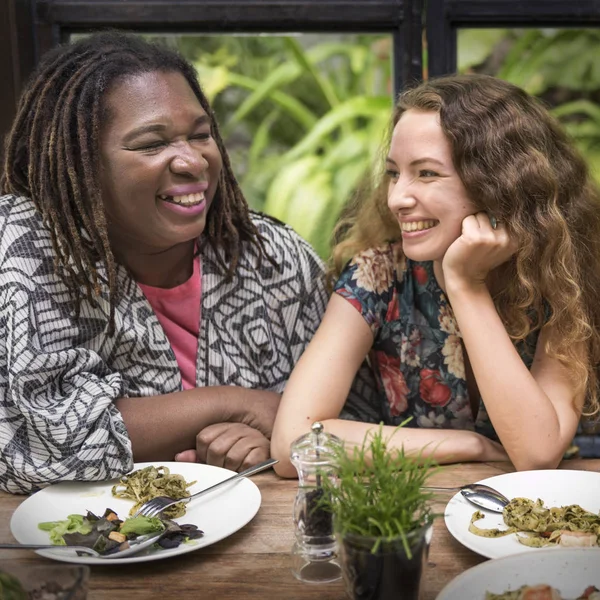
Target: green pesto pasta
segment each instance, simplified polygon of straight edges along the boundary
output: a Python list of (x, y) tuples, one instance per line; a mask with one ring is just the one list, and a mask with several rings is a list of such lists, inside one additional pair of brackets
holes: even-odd
[(512, 591), (508, 591), (500, 594), (495, 594), (490, 592), (486, 592), (485, 600), (520, 600), (521, 595), (523, 589), (527, 586), (523, 586), (517, 590)]
[(561, 535), (565, 532), (576, 532), (596, 535), (595, 545), (599, 545), (600, 537), (600, 516), (585, 510), (578, 505), (546, 508), (540, 498), (535, 501), (525, 498), (514, 498), (506, 506), (503, 511), (503, 518), (508, 529), (484, 529), (477, 526), (475, 522), (486, 517), (481, 511), (476, 511), (472, 516), (469, 527), (470, 532), (483, 537), (500, 537), (514, 533), (524, 533), (516, 537), (521, 544), (532, 547), (541, 547), (560, 543)]
[[(191, 496), (187, 488), (192, 486), (197, 481), (187, 482), (180, 474), (170, 474), (170, 470), (163, 466), (158, 467), (150, 466), (132, 472), (120, 478), (120, 482), (112, 487), (112, 495), (118, 498), (130, 499), (135, 502), (129, 513), (130, 517), (146, 502), (154, 497), (163, 496), (174, 498), (183, 498)], [(168, 518), (176, 518), (185, 515), (185, 503), (178, 503), (166, 509), (162, 514)]]

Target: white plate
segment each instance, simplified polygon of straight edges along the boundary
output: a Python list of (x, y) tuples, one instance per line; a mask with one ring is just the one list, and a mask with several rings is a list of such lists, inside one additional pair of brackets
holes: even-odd
[[(524, 471), (504, 474), (477, 481), (495, 488), (509, 498), (522, 497), (534, 500), (541, 498), (547, 507), (577, 504), (587, 510), (596, 514), (600, 513), (600, 473), (586, 471), (564, 470), (541, 470), (537, 471)], [(476, 535), (468, 531), (471, 517), (477, 509), (458, 492), (448, 503), (445, 510), (445, 523), (452, 536), (465, 546), (477, 553), (490, 558), (496, 558), (523, 552), (539, 552), (540, 548), (531, 548), (519, 543), (514, 534), (499, 538), (487, 538)], [(483, 510), (485, 518), (475, 523), (482, 528), (506, 528), (501, 514)]]
[[(119, 559), (87, 557), (72, 554), (65, 550), (37, 550), (39, 555), (66, 562), (101, 565), (135, 563), (162, 559), (190, 552), (214, 543), (227, 537), (243, 527), (256, 515), (261, 503), (261, 495), (257, 486), (247, 477), (187, 504), (185, 515), (175, 520), (180, 523), (192, 523), (204, 532), (204, 537), (181, 544), (175, 548), (144, 551), (138, 555)], [(49, 486), (26, 499), (16, 510), (11, 519), (10, 528), (13, 535), (19, 543), (42, 544), (50, 543), (48, 533), (37, 528), (40, 522), (63, 520), (70, 514), (85, 514), (88, 510), (101, 515), (108, 506), (117, 512), (119, 518), (126, 518), (133, 504), (130, 500), (116, 498), (111, 495), (111, 487), (117, 483), (117, 479), (103, 482), (64, 482)], [(162, 462), (158, 463), (136, 463), (133, 469), (139, 469), (151, 465), (168, 467), (171, 473), (181, 474), (188, 482), (197, 481), (189, 490), (193, 494), (236, 473), (227, 469), (194, 463)]]
[(484, 600), (486, 591), (498, 594), (508, 591), (513, 591), (524, 585), (547, 584), (559, 590), (564, 599), (574, 599), (580, 596), (588, 586), (593, 585), (600, 589), (600, 548), (541, 548), (534, 553), (527, 552), (485, 562), (469, 569), (453, 580), (441, 591), (436, 600)]

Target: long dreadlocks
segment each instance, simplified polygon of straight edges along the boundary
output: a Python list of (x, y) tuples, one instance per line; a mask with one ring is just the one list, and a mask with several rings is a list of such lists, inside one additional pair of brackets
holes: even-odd
[[(104, 99), (108, 90), (117, 81), (152, 71), (179, 72), (184, 76), (212, 123), (212, 133), (222, 157), (223, 165), (216, 194), (209, 212), (204, 241), (213, 247), (227, 278), (231, 278), (238, 262), (244, 241), (256, 245), (259, 255), (276, 264), (266, 251), (263, 239), (250, 219), (248, 206), (235, 178), (212, 110), (200, 87), (194, 68), (182, 57), (172, 50), (134, 35), (117, 32), (102, 32), (57, 48), (45, 55), (22, 95), (12, 128), (6, 140), (4, 165), (0, 186), (0, 193), (31, 197), (49, 230), (55, 255), (55, 270), (72, 294), (77, 316), (83, 299), (95, 304), (103, 283), (108, 285), (110, 305), (109, 334), (114, 331), (114, 317), (117, 300), (117, 265), (110, 245), (100, 183), (100, 133), (105, 112)], [(106, 280), (98, 274), (98, 263), (106, 267)]]

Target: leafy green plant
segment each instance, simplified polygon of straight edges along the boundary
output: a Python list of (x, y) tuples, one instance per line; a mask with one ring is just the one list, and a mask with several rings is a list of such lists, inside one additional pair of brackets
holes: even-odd
[(322, 485), (324, 492), (320, 501), (322, 507), (333, 514), (335, 530), (343, 535), (354, 534), (373, 539), (372, 553), (376, 553), (381, 543), (400, 539), (409, 558), (411, 554), (408, 538), (410, 534), (431, 524), (435, 516), (431, 509), (432, 494), (423, 488), (436, 466), (435, 460), (420, 455), (406, 455), (403, 449), (390, 449), (383, 435), (383, 425), (376, 430), (371, 430), (365, 437), (361, 446), (354, 446), (351, 451), (343, 446), (334, 450), (337, 473), (337, 480), (323, 478)]
[(597, 57), (600, 46), (600, 31), (596, 29), (523, 29), (517, 30), (495, 29), (464, 29), (459, 34), (459, 68), (461, 72), (472, 70), (494, 75), (512, 83), (541, 98), (566, 129), (585, 158), (594, 177), (600, 183), (600, 69)]

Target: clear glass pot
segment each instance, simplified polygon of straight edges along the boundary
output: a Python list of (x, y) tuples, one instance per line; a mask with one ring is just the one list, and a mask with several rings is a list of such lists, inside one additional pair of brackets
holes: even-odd
[(339, 564), (337, 543), (333, 528), (332, 515), (321, 506), (320, 500), (325, 492), (322, 486), (323, 478), (335, 478), (334, 448), (341, 447), (341, 440), (335, 436), (325, 432), (321, 423), (315, 421), (309, 433), (300, 437), (291, 444), (290, 458), (298, 473), (299, 485), (294, 505), (295, 542), (292, 551), (292, 571), (300, 581), (315, 583), (322, 583), (339, 580), (341, 576), (341, 569)]
[[(432, 534), (432, 526), (428, 524), (409, 532), (404, 541), (399, 537), (392, 539), (382, 539), (350, 533), (338, 535), (339, 542), (340, 560), (347, 597), (352, 600), (359, 600), (367, 598), (371, 600), (418, 600), (422, 597), (423, 581)], [(405, 542), (410, 551), (407, 555)], [(373, 552), (375, 545), (378, 549)]]

